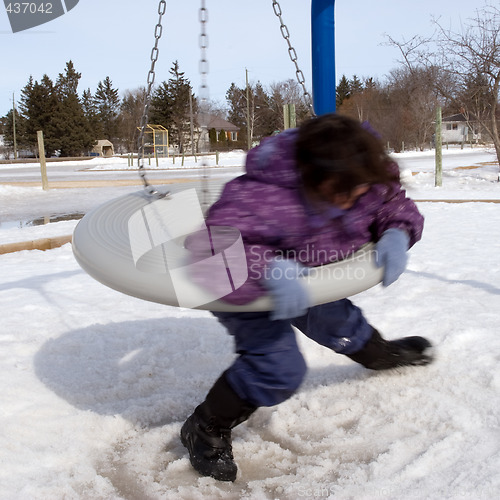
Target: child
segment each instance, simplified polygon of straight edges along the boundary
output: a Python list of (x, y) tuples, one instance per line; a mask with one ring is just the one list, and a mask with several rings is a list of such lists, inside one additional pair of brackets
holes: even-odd
[(388, 286), (406, 269), (407, 250), (421, 237), (423, 218), (401, 187), (397, 165), (390, 160), (378, 138), (357, 121), (333, 114), (328, 114), (309, 120), (300, 127), (266, 139), (248, 153), (245, 174), (227, 183), (219, 200), (211, 207), (207, 217), (207, 226), (233, 226), (241, 232), (247, 257), (248, 279), (242, 286), (224, 298), (228, 303), (245, 304), (266, 293), (270, 294), (275, 308), (269, 312), (213, 313), (234, 338), (237, 358), (215, 383), (204, 400), (182, 426), (180, 439), (189, 452), (192, 465), (201, 474), (225, 481), (234, 481), (237, 473), (231, 446), (231, 429), (248, 418), (258, 407), (277, 405), (293, 395), (304, 378), (306, 366), (295, 339), (294, 327), (318, 343), (346, 356), (370, 369), (380, 370), (409, 365), (425, 365), (431, 361), (430, 342), (421, 337), (408, 337), (392, 341), (385, 340), (365, 319), (360, 309), (346, 299), (312, 307), (306, 291), (298, 279), (308, 268), (337, 260), (355, 251), (368, 242), (376, 241), (376, 264), (384, 267), (383, 285)]

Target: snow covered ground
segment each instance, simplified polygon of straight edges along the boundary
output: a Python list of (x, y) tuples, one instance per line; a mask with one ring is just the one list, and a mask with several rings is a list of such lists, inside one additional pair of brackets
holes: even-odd
[[(112, 291), (88, 277), (74, 261), (70, 244), (50, 251), (24, 251), (0, 256), (0, 500), (107, 499), (282, 499), (497, 499), (500, 491), (500, 337), (497, 330), (500, 317), (500, 204), (490, 203), (453, 203), (418, 202), (427, 222), (423, 239), (412, 249), (408, 272), (387, 290), (378, 286), (353, 298), (370, 320), (390, 339), (403, 335), (425, 335), (435, 344), (436, 360), (432, 365), (372, 374), (346, 358), (321, 348), (299, 334), (299, 341), (310, 368), (306, 380), (296, 395), (278, 407), (260, 409), (234, 432), (234, 453), (240, 469), (236, 483), (221, 483), (195, 474), (178, 437), (181, 424), (233, 358), (231, 340), (209, 313), (152, 304)], [(444, 151), (443, 188), (434, 188), (433, 153), (397, 154), (410, 197), (423, 200), (500, 200), (498, 165), (490, 151), (465, 149)], [(0, 186), (0, 243), (71, 233), (75, 220), (35, 226), (26, 225), (27, 216), (84, 212), (107, 199), (138, 188), (61, 189), (44, 192), (39, 188)]]

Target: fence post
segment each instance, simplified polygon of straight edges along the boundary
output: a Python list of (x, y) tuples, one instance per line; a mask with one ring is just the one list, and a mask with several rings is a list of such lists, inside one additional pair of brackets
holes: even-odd
[(284, 127), (285, 130), (290, 128), (289, 123), (289, 108), (287, 104), (285, 104), (284, 103), (283, 108)]
[(289, 118), (290, 128), (295, 128), (296, 126), (296, 113), (295, 104), (289, 104)]
[(442, 139), (441, 132), (442, 120), (441, 107), (438, 106), (436, 112), (436, 118), (435, 141), (435, 187), (442, 187)]
[(295, 128), (296, 126), (296, 117), (295, 104), (284, 104), (283, 106), (284, 124), (284, 129)]
[(42, 186), (43, 190), (48, 190), (49, 188), (48, 180), (47, 175), (46, 164), (45, 151), (44, 146), (43, 131), (39, 130), (41, 131), (37, 131), (37, 137), (40, 163), (42, 182)]

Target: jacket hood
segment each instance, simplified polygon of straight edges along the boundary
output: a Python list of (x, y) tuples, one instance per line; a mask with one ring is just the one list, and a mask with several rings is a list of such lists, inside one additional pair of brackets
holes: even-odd
[(295, 154), (295, 145), (298, 132), (298, 129), (289, 129), (277, 135), (263, 139), (258, 146), (249, 151), (246, 160), (246, 170), (247, 176), (258, 181), (288, 188), (295, 188), (299, 186), (300, 182), (300, 175), (297, 169)]

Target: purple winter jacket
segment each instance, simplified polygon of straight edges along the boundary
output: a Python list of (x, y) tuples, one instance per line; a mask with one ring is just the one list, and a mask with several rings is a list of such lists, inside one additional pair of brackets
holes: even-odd
[(222, 299), (233, 304), (245, 304), (268, 292), (261, 282), (273, 258), (290, 258), (306, 266), (317, 266), (345, 258), (370, 241), (377, 241), (388, 228), (404, 229), (410, 237), (410, 247), (420, 239), (423, 227), (423, 217), (410, 199), (406, 198), (405, 192), (398, 182), (389, 187), (385, 185), (373, 185), (367, 193), (363, 194), (351, 208), (344, 211), (331, 206), (327, 209), (319, 210), (305, 200), (294, 155), (297, 129), (290, 129), (276, 136), (264, 139), (260, 145), (249, 151), (246, 161), (246, 173), (226, 183), (220, 198), (210, 209), (206, 220), (207, 226), (233, 226), (241, 232), (247, 258), (248, 278), (244, 284)]

